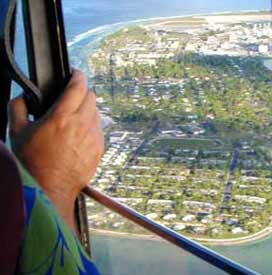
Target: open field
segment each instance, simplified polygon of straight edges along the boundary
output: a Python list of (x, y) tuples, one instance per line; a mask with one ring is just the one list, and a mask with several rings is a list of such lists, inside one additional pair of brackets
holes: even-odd
[(159, 26), (169, 27), (178, 26), (196, 27), (196, 26), (200, 27), (204, 25), (211, 24), (235, 24), (253, 22), (257, 22), (272, 21), (272, 13), (268, 12), (260, 12), (256, 13), (239, 13), (235, 14), (231, 13), (226, 13), (217, 15), (197, 16), (183, 17), (163, 20), (153, 23), (147, 25), (152, 28), (153, 27), (157, 28)]
[(155, 140), (152, 143), (152, 147), (157, 150), (162, 148), (167, 149), (165, 148), (172, 149), (204, 149), (213, 148), (217, 147), (221, 145), (221, 142), (218, 140), (204, 139), (206, 138), (200, 139), (196, 139), (190, 138), (192, 139), (184, 138), (163, 138)]

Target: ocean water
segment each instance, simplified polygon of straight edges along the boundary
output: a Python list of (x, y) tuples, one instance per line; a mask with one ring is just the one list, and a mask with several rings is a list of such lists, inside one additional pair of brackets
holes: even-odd
[[(193, 14), (199, 14), (234, 11), (259, 10), (267, 10), (271, 8), (270, 0), (192, 0), (190, 1), (180, 0), (92, 0), (63, 0), (63, 6), (65, 15), (67, 39), (70, 45), (71, 59), (73, 66), (80, 67), (86, 71), (86, 66), (85, 62), (86, 56), (92, 48), (97, 46), (101, 38), (124, 24), (132, 21), (136, 21), (158, 17), (166, 17)], [(17, 59), (24, 71), (26, 71), (24, 41), (22, 24), (20, 24), (21, 20), (19, 16), (18, 32), (17, 36), (18, 40), (16, 51)], [(88, 43), (88, 49), (84, 49)]]
[(73, 0), (63, 0), (65, 15), (66, 15), (68, 39), (71, 40), (77, 35), (96, 27), (120, 22), (164, 16), (174, 16), (187, 14), (200, 13), (223, 12), (229, 11), (252, 10), (259, 10), (270, 9), (270, 0), (193, 0), (189, 1), (183, 0), (92, 0), (83, 0), (79, 1)]
[(165, 242), (151, 240), (119, 238), (108, 236), (103, 236), (95, 235), (91, 237), (94, 259), (100, 271), (104, 275), (136, 275), (140, 274), (145, 275), (220, 275), (226, 275), (226, 273), (207, 263), (200, 259)]
[[(94, 259), (101, 271), (103, 275), (136, 275), (140, 274), (145, 275), (220, 275), (225, 273), (186, 252), (179, 249), (172, 245), (162, 242), (148, 240), (119, 238), (111, 236), (101, 236), (93, 235), (91, 238)], [(223, 247), (212, 248), (218, 252), (223, 254), (229, 258), (254, 270), (263, 275), (272, 275), (272, 269), (271, 258), (272, 238), (260, 242), (243, 246)]]
[[(192, 0), (190, 1), (178, 0), (81, 0), (63, 0), (68, 41), (69, 45), (71, 63), (76, 67), (88, 72), (86, 61), (92, 50), (96, 48), (103, 37), (113, 32), (124, 25), (137, 23), (141, 20), (158, 17), (166, 17), (193, 14), (197, 14), (233, 11), (260, 10), (267, 10), (271, 8), (270, 0)], [(214, 247), (214, 249), (234, 260), (255, 269), (262, 274), (268, 275), (272, 273), (272, 263), (270, 259), (272, 254), (272, 237), (253, 244), (229, 247)], [(23, 33), (22, 24), (18, 25), (18, 40), (16, 52), (18, 62), (26, 73), (25, 50), (23, 46)], [(143, 254), (146, 253), (145, 247), (152, 248), (152, 242), (144, 241), (126, 243), (127, 246), (131, 245), (131, 257), (125, 259), (133, 261), (127, 264), (133, 265), (134, 251), (142, 251)], [(100, 255), (112, 253), (125, 243), (115, 239), (111, 247), (104, 247), (104, 251), (100, 251)], [(122, 251), (114, 256), (125, 257)], [(102, 244), (104, 240), (94, 240), (97, 244)], [(139, 269), (136, 274), (147, 274)], [(176, 258), (173, 264), (178, 262)], [(198, 274), (192, 271), (190, 274)], [(107, 248), (113, 251), (106, 251)], [(172, 257), (177, 257), (174, 253)], [(159, 275), (164, 273), (155, 273)], [(148, 252), (146, 256), (148, 259)]]

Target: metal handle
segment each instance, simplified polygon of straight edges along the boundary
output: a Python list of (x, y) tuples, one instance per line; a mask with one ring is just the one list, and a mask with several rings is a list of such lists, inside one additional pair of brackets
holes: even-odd
[(27, 47), (28, 63), (30, 79), (40, 90), (39, 106), (33, 105), (31, 100), (30, 100), (33, 95), (32, 91), (26, 90), (25, 93), (26, 100), (30, 111), (37, 117), (43, 115), (52, 105), (64, 90), (71, 76), (65, 33), (64, 23), (61, 0), (24, 0), (22, 3)]

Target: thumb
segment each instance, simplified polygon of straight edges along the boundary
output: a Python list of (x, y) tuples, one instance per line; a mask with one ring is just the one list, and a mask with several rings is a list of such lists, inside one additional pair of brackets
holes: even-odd
[(11, 132), (18, 133), (24, 128), (28, 125), (29, 125), (28, 114), (27, 108), (24, 100), (22, 96), (19, 96), (11, 101), (9, 105), (9, 116), (10, 128)]

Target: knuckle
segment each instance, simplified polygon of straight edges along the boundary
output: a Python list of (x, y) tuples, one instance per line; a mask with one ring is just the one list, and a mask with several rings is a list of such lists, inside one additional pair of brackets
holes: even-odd
[(49, 127), (53, 127), (58, 131), (63, 131), (69, 127), (70, 126), (68, 126), (71, 120), (68, 117), (67, 119), (67, 115), (58, 114), (58, 115), (50, 117), (46, 122), (49, 126)]
[(92, 150), (97, 159), (100, 159), (104, 153), (105, 148), (104, 141), (104, 135), (101, 133), (103, 132), (98, 130), (94, 133), (90, 133), (90, 142), (92, 145)]
[(86, 89), (87, 87), (87, 77), (83, 72), (79, 71), (78, 76), (78, 81), (79, 79), (78, 83), (79, 85), (78, 87), (82, 89)]
[(83, 92), (87, 91), (87, 78), (85, 74), (83, 72), (79, 71), (75, 71), (70, 83), (68, 84), (67, 88), (69, 91), (76, 92)]
[(94, 108), (96, 108), (96, 97), (94, 93), (90, 92), (89, 94), (88, 92), (88, 97), (90, 105)]
[(98, 141), (99, 139), (98, 152), (99, 157), (100, 159), (103, 155), (105, 151), (105, 148), (104, 137), (103, 133), (100, 133), (99, 137)]
[(75, 72), (77, 75), (77, 77), (83, 79), (81, 80), (86, 80), (87, 79), (86, 74), (79, 70), (76, 70)]

